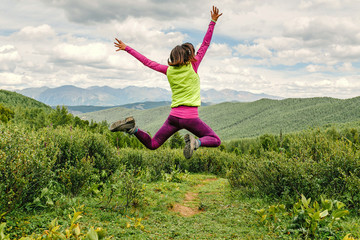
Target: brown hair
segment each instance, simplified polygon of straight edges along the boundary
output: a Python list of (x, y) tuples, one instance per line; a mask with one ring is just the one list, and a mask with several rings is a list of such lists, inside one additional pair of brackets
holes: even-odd
[(193, 61), (196, 61), (195, 56), (195, 51), (194, 46), (190, 43), (185, 43), (181, 45), (177, 45), (177, 46), (173, 48), (170, 54), (170, 58), (168, 60), (168, 64), (171, 66), (180, 66), (185, 65)]

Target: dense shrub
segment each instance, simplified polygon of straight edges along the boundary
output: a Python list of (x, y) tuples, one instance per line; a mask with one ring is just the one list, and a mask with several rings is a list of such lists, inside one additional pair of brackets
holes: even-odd
[(130, 148), (128, 147), (135, 149), (142, 149), (145, 147), (144, 146), (135, 136), (127, 134), (123, 132), (116, 132), (104, 131), (103, 135), (104, 134), (105, 134), (108, 142), (118, 149), (123, 148)]
[(6, 127), (0, 125), (0, 209), (5, 209), (5, 211), (10, 211), (15, 208), (22, 205), (27, 202), (31, 202), (40, 192), (42, 188), (46, 186), (50, 179), (54, 177), (52, 170), (54, 166), (59, 151), (53, 142), (45, 142), (44, 138), (39, 134), (35, 132), (25, 132), (21, 126), (14, 126), (10, 125)]
[(10, 211), (18, 206), (33, 202), (36, 197), (40, 196), (43, 189), (47, 187), (51, 181), (59, 183), (62, 187), (63, 194), (71, 193), (76, 194), (80, 192), (84, 186), (89, 185), (91, 181), (105, 182), (116, 170), (120, 163), (116, 149), (106, 141), (106, 137), (98, 133), (94, 133), (89, 130), (78, 128), (65, 127), (51, 128), (43, 128), (37, 131), (25, 130), (26, 128), (21, 125), (10, 125), (4, 126), (0, 125), (0, 208)]
[(139, 174), (134, 169), (125, 171), (121, 166), (111, 177), (106, 183), (103, 190), (102, 204), (104, 208), (108, 208), (125, 213), (129, 208), (133, 208), (142, 207), (144, 202), (144, 192), (143, 177)]
[(135, 171), (135, 173), (140, 173), (146, 176), (147, 181), (155, 181), (161, 179), (163, 173), (170, 173), (174, 165), (181, 166), (184, 170), (187, 169), (183, 167), (182, 160), (183, 156), (180, 150), (172, 150), (165, 148), (161, 148), (155, 151), (147, 150), (148, 149), (141, 150), (128, 148), (119, 150), (119, 154), (121, 157), (121, 161), (127, 168)]
[(236, 155), (221, 151), (219, 148), (201, 148), (195, 152), (191, 159), (184, 159), (188, 167), (187, 171), (194, 172), (206, 172), (215, 174), (221, 176), (225, 176), (228, 169), (236, 159)]
[(22, 108), (18, 107), (16, 110), (15, 118), (12, 122), (18, 123), (22, 123), (24, 127), (34, 129), (39, 129), (45, 127), (48, 123), (47, 124), (48, 117), (47, 119), (48, 114), (46, 110), (41, 108)]
[(204, 148), (197, 150), (194, 154), (191, 159), (185, 159), (183, 155), (182, 149), (170, 149), (165, 147), (161, 147), (155, 151), (144, 149), (145, 150), (125, 149), (120, 149), (119, 154), (121, 157), (121, 162), (129, 169), (135, 169), (136, 171), (147, 175), (148, 180), (152, 181), (161, 179), (163, 173), (172, 173), (174, 166), (183, 171), (187, 170), (187, 171), (196, 173), (205, 172), (216, 174), (221, 176), (225, 176), (227, 169), (235, 160), (235, 155), (229, 153), (223, 152), (218, 149)]
[(7, 123), (10, 119), (14, 118), (14, 111), (9, 108), (2, 106), (2, 104), (0, 104), (0, 122)]
[(181, 136), (179, 132), (175, 132), (175, 134), (173, 134), (170, 138), (168, 142), (169, 142), (169, 145), (171, 149), (179, 148), (183, 148), (185, 145), (185, 143), (182, 136)]
[(230, 169), (227, 175), (231, 186), (235, 188), (244, 188), (248, 190), (248, 193), (260, 193), (268, 196), (279, 197), (289, 194), (294, 195), (301, 193), (308, 194), (315, 191), (316, 185), (312, 186), (312, 181), (311, 181), (313, 165), (311, 161), (301, 162), (291, 158), (287, 158), (282, 154), (270, 152), (259, 158), (255, 156), (247, 155), (242, 157), (230, 167)]
[(59, 182), (65, 184), (67, 190), (74, 194), (80, 192), (83, 186), (87, 184), (96, 174), (101, 181), (105, 181), (118, 167), (120, 163), (116, 150), (112, 145), (108, 143), (105, 136), (98, 133), (94, 133), (90, 130), (79, 128), (73, 128), (70, 126), (65, 126), (54, 129), (50, 128), (42, 129), (41, 133), (49, 142), (53, 142), (55, 146), (59, 149), (59, 153), (57, 155), (53, 170), (55, 172)]
[(278, 143), (280, 149), (263, 147), (258, 148), (257, 153), (243, 155), (231, 166), (227, 175), (231, 186), (235, 188), (241, 188), (245, 190), (249, 193), (258, 193), (276, 197), (288, 197), (295, 198), (303, 194), (316, 200), (322, 194), (336, 198), (350, 205), (360, 208), (360, 152), (355, 142), (343, 137), (343, 133), (337, 131), (333, 129), (323, 130), (315, 129), (296, 134), (285, 136), (282, 142)]

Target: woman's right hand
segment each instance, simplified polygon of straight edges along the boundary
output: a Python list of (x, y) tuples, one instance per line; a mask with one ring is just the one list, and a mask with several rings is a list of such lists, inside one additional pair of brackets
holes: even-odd
[(119, 48), (115, 51), (125, 50), (126, 46), (122, 41), (117, 39), (118, 38), (115, 38), (116, 42), (114, 42), (115, 47)]
[(211, 16), (212, 20), (216, 22), (218, 19), (222, 14), (223, 13), (219, 14), (219, 9), (217, 7), (213, 6), (213, 10), (211, 12)]

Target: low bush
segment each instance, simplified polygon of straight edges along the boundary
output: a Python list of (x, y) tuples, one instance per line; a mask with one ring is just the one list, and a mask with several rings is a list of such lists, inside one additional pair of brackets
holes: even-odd
[[(269, 151), (263, 148), (258, 149), (258, 153), (248, 154), (244, 154), (238, 157), (238, 161), (234, 161), (227, 174), (230, 184), (234, 188), (242, 188), (248, 193), (263, 194), (267, 196), (296, 198), (303, 194), (314, 199), (321, 194), (334, 197), (353, 207), (360, 208), (360, 152), (353, 142), (341, 137), (329, 137), (329, 131), (314, 130), (294, 135), (289, 135), (285, 137), (278, 151), (274, 151), (274, 147)], [(334, 136), (334, 132), (330, 133)]]
[(100, 182), (104, 182), (118, 169), (120, 162), (116, 149), (106, 141), (106, 137), (98, 133), (94, 133), (89, 130), (77, 128), (72, 129), (71, 127), (43, 128), (37, 131), (27, 130), (20, 124), (16, 125), (0, 125), (0, 209), (4, 210), (8, 212), (15, 208), (22, 206), (26, 203), (33, 203), (36, 198), (41, 196), (41, 192), (55, 182), (59, 183), (62, 187), (57, 189), (63, 191), (62, 194), (78, 194), (86, 186), (95, 181)]
[(269, 230), (277, 233), (281, 239), (342, 239), (339, 237), (345, 235), (339, 223), (347, 215), (349, 215), (349, 211), (345, 209), (345, 205), (341, 201), (326, 199), (320, 196), (320, 201), (311, 201), (311, 197), (307, 199), (303, 194), (301, 198), (291, 206), (291, 211), (287, 210), (285, 204), (278, 204), (272, 205), (267, 208), (260, 209), (254, 211), (260, 216), (260, 222), (269, 227)]
[(113, 211), (118, 211), (122, 213), (126, 213), (129, 209), (143, 207), (144, 197), (144, 190), (145, 190), (141, 175), (135, 173), (135, 170), (130, 170), (126, 171), (122, 168), (121, 168), (114, 173), (104, 186), (101, 199), (101, 204), (103, 208), (109, 208)]
[(6, 127), (0, 125), (0, 209), (7, 212), (12, 210), (17, 207), (21, 206), (25, 203), (33, 201), (35, 197), (39, 195), (41, 191), (54, 176), (53, 170), (59, 150), (53, 142), (46, 143), (42, 137), (36, 132), (25, 132), (21, 126), (14, 126), (10, 125)]
[(116, 171), (120, 163), (116, 150), (113, 146), (106, 141), (106, 138), (103, 134), (95, 133), (89, 130), (80, 128), (73, 128), (69, 126), (54, 128), (46, 128), (41, 130), (40, 134), (46, 138), (46, 140), (53, 143), (55, 147), (59, 149), (59, 153), (57, 155), (53, 170), (56, 174), (57, 180), (66, 186), (65, 190), (75, 194), (79, 193), (84, 185), (88, 183), (90, 179), (97, 175), (100, 180), (104, 181)]
[(128, 169), (133, 169), (138, 172), (147, 176), (148, 181), (153, 181), (160, 180), (164, 173), (171, 173), (175, 166), (182, 171), (187, 171), (195, 173), (199, 173), (203, 172), (212, 173), (221, 176), (225, 176), (228, 168), (232, 163), (236, 161), (236, 156), (232, 154), (215, 149), (207, 148), (200, 149), (195, 152), (191, 159), (185, 159), (182, 149), (170, 149), (165, 147), (161, 147), (155, 151), (144, 149), (145, 150), (133, 149), (123, 149), (119, 150), (121, 161)]
[(230, 153), (224, 152), (217, 148), (201, 148), (195, 152), (191, 159), (184, 159), (184, 161), (188, 167), (187, 171), (198, 173), (203, 172), (212, 173), (219, 176), (225, 177), (227, 171), (232, 164), (237, 161), (236, 155)]
[(0, 122), (6, 123), (13, 118), (14, 118), (14, 111), (12, 109), (5, 107), (1, 104), (0, 105)]

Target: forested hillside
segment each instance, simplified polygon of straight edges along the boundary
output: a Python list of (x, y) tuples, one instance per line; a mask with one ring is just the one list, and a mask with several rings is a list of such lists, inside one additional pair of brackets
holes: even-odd
[(42, 108), (42, 109), (50, 111), (51, 107), (41, 102), (37, 101), (33, 99), (14, 92), (3, 90), (0, 89), (0, 103), (4, 106), (14, 108), (18, 107), (35, 108)]
[[(277, 134), (281, 131), (285, 133), (297, 131), (317, 126), (321, 126), (332, 123), (344, 123), (354, 121), (360, 119), (360, 97), (343, 100), (331, 98), (316, 98), (276, 100), (264, 99), (248, 103), (223, 103), (199, 108), (199, 113), (201, 118), (216, 131), (223, 140), (227, 140), (248, 137), (253, 137), (268, 133)], [(109, 123), (128, 116), (134, 116), (139, 126), (153, 134), (164, 122), (170, 111), (170, 106), (146, 110), (139, 110), (120, 108), (113, 108), (101, 111), (79, 115), (83, 119), (101, 121), (105, 120)]]

